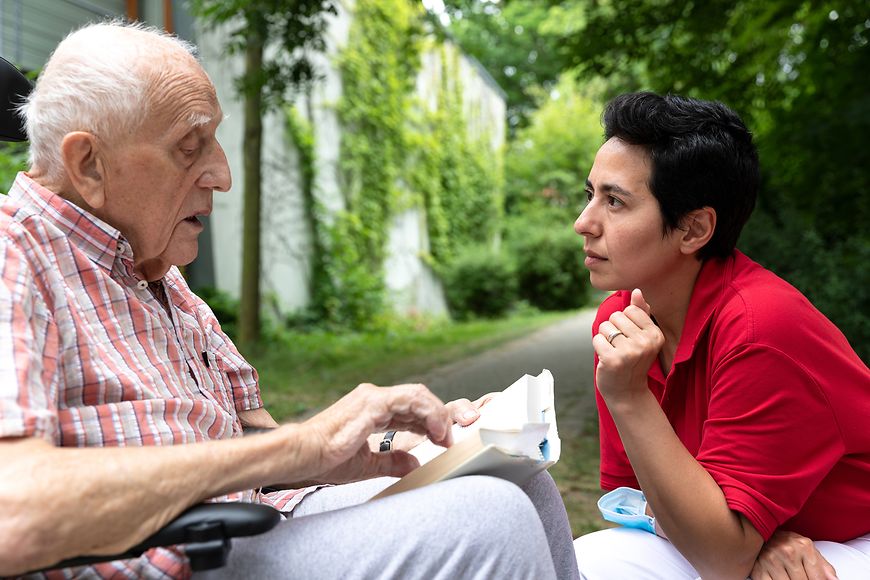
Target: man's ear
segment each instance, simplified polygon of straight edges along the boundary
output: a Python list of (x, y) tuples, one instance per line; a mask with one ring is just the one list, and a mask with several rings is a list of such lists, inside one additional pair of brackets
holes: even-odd
[(707, 206), (690, 212), (682, 219), (682, 226), (680, 230), (682, 234), (681, 241), (681, 252), (688, 255), (698, 252), (702, 247), (708, 243), (714, 234), (717, 218), (715, 210), (710, 207)]
[(78, 131), (65, 134), (61, 144), (61, 156), (67, 174), (67, 178), (81, 199), (93, 209), (100, 209), (105, 204), (105, 167), (97, 138), (91, 133)]

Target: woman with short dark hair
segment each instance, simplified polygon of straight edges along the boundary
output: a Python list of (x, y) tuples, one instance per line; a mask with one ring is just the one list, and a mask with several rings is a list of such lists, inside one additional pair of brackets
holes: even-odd
[(614, 519), (632, 526), (588, 534), (575, 541), (581, 575), (587, 578), (746, 578), (826, 578), (835, 566), (841, 578), (867, 577), (870, 562), (870, 373), (841, 332), (793, 287), (734, 248), (754, 206), (759, 186), (758, 158), (751, 135), (738, 115), (720, 103), (645, 92), (619, 96), (608, 104), (604, 117), (606, 139), (587, 178), (587, 205), (575, 223), (575, 231), (584, 238), (585, 261), (594, 288), (617, 291), (602, 302), (593, 326), (601, 444), (601, 486), (608, 490), (622, 488), (602, 503), (613, 503)]

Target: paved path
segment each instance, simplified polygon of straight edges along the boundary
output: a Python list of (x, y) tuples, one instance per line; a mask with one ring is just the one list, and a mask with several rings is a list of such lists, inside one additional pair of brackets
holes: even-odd
[(472, 399), (488, 392), (502, 390), (524, 374), (538, 375), (544, 367), (553, 373), (560, 431), (572, 423), (583, 422), (593, 408), (591, 326), (595, 313), (595, 309), (586, 309), (576, 315), (484, 353), (408, 378), (408, 382), (422, 382), (446, 402), (463, 396)]

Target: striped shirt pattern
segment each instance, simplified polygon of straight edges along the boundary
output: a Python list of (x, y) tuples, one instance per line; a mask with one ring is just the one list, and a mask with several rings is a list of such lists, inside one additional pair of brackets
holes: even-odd
[[(82, 447), (172, 445), (235, 437), (243, 433), (237, 412), (262, 407), (256, 373), (222, 331), (211, 309), (191, 291), (175, 266), (161, 280), (169, 308), (163, 306), (147, 283), (134, 274), (132, 248), (119, 231), (20, 173), (0, 207), (0, 437), (39, 437), (57, 446)], [(110, 578), (189, 577), (190, 569), (181, 550), (159, 548), (137, 559), (48, 573), (49, 578), (91, 577)], [(289, 512), (311, 488), (262, 494), (251, 490), (217, 498), (213, 501), (255, 501)]]

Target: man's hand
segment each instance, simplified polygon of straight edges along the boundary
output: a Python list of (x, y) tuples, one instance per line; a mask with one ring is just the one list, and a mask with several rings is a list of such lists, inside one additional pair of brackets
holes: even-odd
[(835, 569), (823, 557), (810, 539), (793, 532), (783, 531), (777, 531), (763, 546), (750, 575), (752, 580), (833, 580), (837, 578)]
[(349, 482), (381, 476), (403, 476), (419, 465), (417, 459), (403, 450), (395, 450), (388, 453), (373, 452), (367, 441), (370, 434), (379, 431), (394, 430), (407, 431), (426, 436), (439, 445), (452, 445), (450, 409), (422, 385), (401, 385), (393, 387), (379, 387), (369, 384), (362, 384), (328, 408), (294, 429), (293, 434), (305, 463), (302, 479), (327, 483)]
[[(488, 393), (473, 401), (463, 398), (445, 403), (453, 423), (458, 424), (464, 427), (473, 424), (480, 416), (480, 408), (490, 401), (497, 393)], [(424, 435), (408, 432), (398, 432), (393, 439), (393, 450), (400, 450), (409, 451), (427, 439)], [(369, 439), (371, 449), (376, 451), (384, 434), (376, 434)]]
[(622, 311), (614, 312), (608, 320), (601, 323), (592, 343), (599, 360), (596, 370), (596, 381), (599, 390), (607, 402), (630, 399), (638, 390), (647, 390), (647, 373), (664, 344), (664, 335), (650, 318), (650, 308), (639, 289), (635, 289), (631, 296), (631, 304)]

